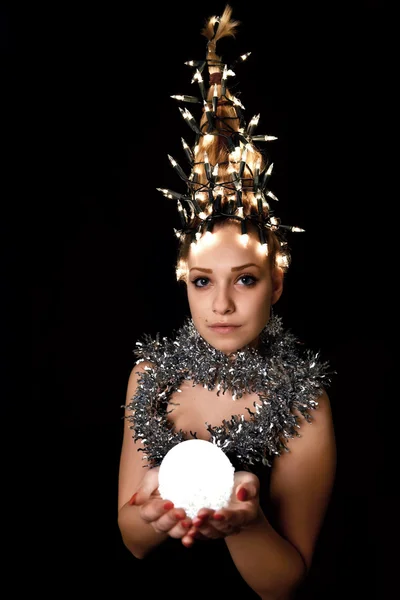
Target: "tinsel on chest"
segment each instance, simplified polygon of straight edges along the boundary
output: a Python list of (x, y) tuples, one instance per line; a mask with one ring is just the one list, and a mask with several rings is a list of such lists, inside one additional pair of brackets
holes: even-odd
[(319, 361), (319, 354), (303, 348), (293, 334), (283, 329), (280, 317), (273, 316), (261, 333), (259, 346), (254, 348), (247, 346), (229, 356), (211, 346), (198, 332), (191, 318), (187, 318), (182, 327), (169, 338), (156, 335), (155, 339), (145, 333), (134, 352), (138, 363), (145, 361), (151, 363), (140, 375), (135, 395), (126, 407), (135, 413), (127, 416), (136, 440), (141, 440), (145, 457), (151, 467), (159, 466), (167, 452), (175, 445), (187, 439), (196, 438), (196, 432), (178, 431), (168, 420), (167, 406), (170, 395), (179, 390), (183, 380), (193, 380), (193, 385), (200, 384), (211, 391), (217, 389), (217, 395), (230, 391), (234, 400), (242, 397), (244, 393), (257, 393), (262, 404), (246, 408), (251, 416), (247, 421), (241, 413), (219, 424), (205, 423), (210, 434), (210, 442), (216, 444), (244, 470), (248, 470), (256, 463), (270, 466), (272, 457), (287, 449), (285, 441), (299, 435), (300, 421), (312, 422), (311, 411), (318, 407), (318, 398), (329, 383), (328, 363)]

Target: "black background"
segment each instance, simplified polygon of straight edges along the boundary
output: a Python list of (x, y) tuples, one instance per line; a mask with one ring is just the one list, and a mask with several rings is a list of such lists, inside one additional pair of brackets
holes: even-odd
[[(186, 60), (204, 58), (206, 40), (199, 33), (207, 16), (222, 13), (225, 2), (206, 2), (195, 4), (56, 4), (34, 14), (37, 35), (26, 55), (30, 126), (41, 136), (31, 160), (38, 163), (32, 246), (33, 354), (32, 402), (50, 417), (43, 444), (46, 479), (57, 483), (51, 502), (62, 507), (51, 520), (57, 556), (68, 562), (72, 579), (79, 566), (95, 564), (107, 572), (139, 577), (141, 566), (123, 547), (117, 526), (117, 480), (126, 384), (133, 365), (134, 342), (144, 333), (170, 335), (188, 311), (185, 295), (175, 282), (174, 263), (177, 246), (172, 227), (180, 227), (175, 205), (155, 190), (159, 186), (184, 191), (166, 156), (170, 153), (186, 169), (180, 138), (192, 143), (192, 132), (182, 120), (172, 94), (197, 94)], [(233, 17), (241, 21), (236, 39), (223, 40), (218, 49), (227, 62), (251, 50), (249, 61), (236, 69), (235, 85), (249, 118), (260, 112), (259, 132), (279, 136), (269, 147), (275, 167), (271, 188), (281, 201), (277, 210), (283, 222), (303, 226), (307, 232), (290, 237), (293, 259), (276, 311), (300, 339), (321, 353), (337, 373), (330, 389), (338, 447), (338, 472), (332, 502), (322, 531), (309, 584), (308, 598), (336, 598), (345, 590), (357, 598), (374, 592), (379, 578), (379, 599), (389, 579), (384, 570), (390, 556), (389, 506), (396, 498), (390, 482), (388, 439), (381, 431), (389, 416), (396, 428), (393, 390), (388, 382), (394, 359), (391, 343), (394, 325), (390, 243), (394, 205), (386, 191), (385, 133), (390, 120), (385, 97), (390, 19), (382, 3), (362, 2), (352, 5), (270, 2), (232, 2)], [(197, 116), (195, 105), (187, 107)]]

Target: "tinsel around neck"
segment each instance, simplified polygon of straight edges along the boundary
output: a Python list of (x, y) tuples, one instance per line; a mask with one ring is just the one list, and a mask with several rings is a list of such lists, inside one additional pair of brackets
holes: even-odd
[[(135, 350), (138, 363), (145, 361), (151, 363), (140, 377), (135, 396), (127, 407), (135, 412), (135, 418), (127, 417), (132, 421), (136, 439), (142, 439), (149, 464), (158, 465), (167, 452), (177, 443), (187, 439), (188, 433), (182, 431), (176, 432), (167, 418), (167, 406), (170, 395), (179, 389), (184, 379), (193, 380), (193, 385), (201, 384), (210, 391), (216, 389), (218, 395), (229, 389), (234, 400), (246, 393), (257, 393), (262, 405), (254, 404), (254, 412), (249, 406), (250, 420), (245, 420), (243, 415), (233, 415), (231, 420), (215, 426), (206, 423), (211, 441), (241, 461), (245, 467), (258, 461), (269, 464), (268, 456), (281, 453), (282, 449), (286, 449), (285, 440), (298, 435), (298, 417), (294, 413), (295, 409), (307, 422), (312, 420), (309, 412), (318, 406), (317, 400), (323, 390), (323, 383), (328, 383), (327, 363), (321, 363), (316, 354), (306, 350), (290, 332), (283, 329), (280, 317), (273, 316), (260, 334), (258, 348), (248, 346), (228, 355), (209, 344), (198, 332), (191, 318), (187, 318), (182, 327), (170, 337), (152, 337), (145, 334)], [(190, 432), (191, 437), (196, 437), (196, 432)]]
[(234, 398), (241, 398), (244, 392), (251, 393), (260, 388), (256, 385), (261, 377), (266, 376), (265, 364), (260, 372), (260, 366), (267, 358), (275, 363), (298, 343), (295, 337), (289, 331), (284, 331), (281, 318), (274, 315), (270, 319), (266, 327), (261, 331), (257, 348), (248, 345), (234, 352), (227, 354), (215, 348), (200, 335), (191, 318), (187, 317), (182, 327), (169, 338), (165, 337), (161, 341), (158, 333), (154, 341), (148, 334), (143, 337), (143, 342), (137, 342), (138, 347), (135, 354), (139, 361), (162, 362), (165, 355), (174, 355), (179, 364), (179, 370), (183, 377), (192, 379), (195, 385), (199, 383), (211, 390), (218, 388), (218, 394), (227, 390), (233, 392)]

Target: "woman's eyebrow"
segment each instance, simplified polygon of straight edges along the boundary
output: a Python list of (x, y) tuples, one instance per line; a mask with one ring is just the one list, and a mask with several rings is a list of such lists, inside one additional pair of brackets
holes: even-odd
[(261, 267), (255, 263), (247, 263), (245, 264), (237, 267), (233, 267), (232, 266), (231, 271), (238, 271), (250, 266), (254, 266), (260, 269)]
[[(258, 265), (254, 263), (246, 263), (246, 264), (239, 266), (230, 268), (232, 272), (241, 270), (247, 267), (254, 266), (260, 269), (261, 267)], [(192, 267), (189, 272), (193, 271), (191, 270), (196, 270), (208, 273), (213, 273), (212, 269), (203, 268), (199, 267)]]

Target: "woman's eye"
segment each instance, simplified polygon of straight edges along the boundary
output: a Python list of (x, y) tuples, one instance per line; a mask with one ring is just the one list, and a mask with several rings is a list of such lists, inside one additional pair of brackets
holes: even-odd
[(244, 285), (249, 286), (254, 285), (256, 282), (256, 278), (250, 275), (245, 275), (241, 277), (240, 276), (240, 280), (245, 280), (248, 282), (246, 283), (245, 281)]
[[(193, 283), (195, 286), (196, 287), (204, 287), (208, 281), (208, 278), (198, 278), (194, 280)], [(206, 282), (204, 285), (203, 282)], [(202, 282), (201, 284), (198, 282)]]
[[(249, 287), (255, 284), (257, 280), (256, 278), (250, 275), (245, 275), (240, 277), (238, 281), (242, 281), (244, 286)], [(196, 279), (192, 282), (194, 286), (198, 288), (202, 288), (207, 286), (209, 282), (209, 278), (205, 278), (201, 277), (203, 278), (198, 278)]]

